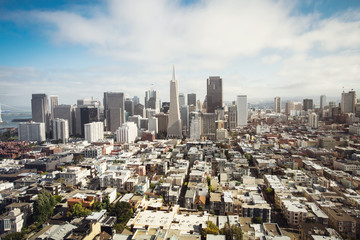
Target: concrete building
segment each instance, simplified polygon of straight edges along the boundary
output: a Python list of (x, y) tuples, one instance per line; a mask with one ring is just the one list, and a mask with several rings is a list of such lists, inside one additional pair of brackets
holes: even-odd
[(188, 136), (189, 126), (189, 106), (187, 105), (182, 105), (181, 108), (181, 119), (182, 125), (183, 135)]
[(57, 106), (59, 103), (59, 97), (56, 95), (50, 95), (50, 105), (51, 115), (51, 119), (55, 118), (54, 117), (53, 115), (55, 106)]
[[(158, 120), (158, 131), (164, 133), (168, 132), (167, 131), (168, 123), (168, 114), (162, 113), (158, 113), (160, 114), (156, 114), (155, 116)], [(166, 137), (166, 134), (165, 135)]]
[(24, 222), (23, 217), (24, 215), (19, 208), (17, 208), (5, 214), (0, 217), (0, 234), (7, 233), (16, 232), (20, 232), (23, 226)]
[(216, 109), (224, 108), (223, 107), (223, 90), (222, 79), (218, 76), (210, 76), (207, 80), (207, 98), (206, 96), (207, 104), (207, 113), (214, 113)]
[(277, 113), (281, 113), (281, 98), (279, 97), (275, 97), (274, 100), (274, 112)]
[(100, 120), (100, 114), (99, 107), (94, 105), (78, 105), (75, 111), (75, 116), (76, 124), (75, 131), (76, 129), (76, 134), (82, 136), (83, 138), (85, 133), (84, 130), (84, 125), (90, 123), (95, 122), (99, 122)]
[(200, 112), (194, 112), (190, 114), (190, 139), (195, 140), (200, 140), (201, 138), (201, 131), (202, 127), (201, 116)]
[(245, 126), (247, 125), (248, 111), (247, 96), (245, 95), (238, 95), (237, 98), (237, 126)]
[(71, 105), (57, 105), (54, 107), (53, 114), (53, 118), (55, 118), (64, 119), (68, 121), (69, 129), (69, 135), (74, 135), (75, 133), (75, 126), (76, 128), (75, 121), (75, 108)]
[(31, 104), (32, 108), (32, 121), (41, 123), (39, 122), (45, 123), (45, 126), (47, 133), (50, 128), (49, 127), (49, 121), (48, 123), (49, 117), (49, 106), (48, 99), (46, 94), (32, 94)]
[(176, 79), (175, 81), (175, 68), (173, 68), (173, 74), (172, 79), (170, 82), (170, 101), (169, 118), (167, 132), (167, 137), (170, 138), (181, 138), (182, 136), (182, 131), (179, 107), (178, 96), (178, 84)]
[(59, 177), (63, 179), (65, 184), (70, 186), (74, 186), (80, 184), (83, 186), (85, 186), (87, 181), (87, 177), (91, 175), (89, 169), (87, 169), (79, 167), (71, 166), (72, 167), (67, 167), (65, 171), (64, 172), (60, 172)]
[(192, 105), (196, 107), (196, 94), (194, 93), (189, 93), (191, 94), (187, 94), (187, 104), (188, 106)]
[(214, 113), (203, 113), (201, 116), (201, 137), (205, 139), (212, 140), (216, 140), (216, 114)]
[(237, 106), (235, 105), (231, 105), (233, 106), (229, 106), (228, 111), (228, 122), (229, 130), (233, 130), (236, 129), (237, 125)]
[(355, 106), (357, 102), (356, 93), (355, 91), (350, 91), (347, 93), (343, 92), (341, 96), (341, 113), (355, 113)]
[(179, 93), (179, 106), (181, 107), (186, 105), (185, 102), (185, 95), (183, 93)]
[(129, 113), (129, 117), (130, 116), (134, 115), (134, 104), (133, 100), (128, 98), (128, 99), (125, 100), (125, 111)]
[(46, 140), (45, 131), (45, 123), (41, 122), (28, 122), (26, 123), (20, 123), (18, 129), (18, 136), (20, 141), (34, 141), (41, 142)]
[(148, 129), (149, 131), (153, 131), (156, 135), (158, 132), (158, 118), (154, 117), (152, 117), (148, 119)]
[(159, 113), (160, 111), (160, 103), (159, 92), (155, 90), (149, 90), (145, 92), (145, 109), (151, 108), (149, 109), (154, 109), (156, 113)]
[(313, 109), (313, 99), (303, 99), (303, 110), (305, 111), (309, 111), (307, 110)]
[(325, 109), (323, 108), (327, 105), (326, 96), (326, 95), (321, 95), (320, 98), (320, 108), (323, 109)]
[(124, 93), (120, 92), (105, 92), (104, 95), (104, 113), (106, 120), (106, 128), (108, 131), (115, 132), (117, 128), (121, 126), (125, 121), (125, 117), (124, 113), (125, 109), (125, 104)]
[(318, 127), (318, 120), (319, 122), (318, 115), (315, 113), (309, 113), (308, 116), (309, 126), (314, 129), (317, 129)]
[(285, 104), (285, 113), (286, 115), (290, 115), (291, 111), (296, 109), (295, 108), (295, 107), (293, 102), (291, 101), (287, 101)]
[(131, 122), (126, 122), (121, 127), (120, 126), (116, 132), (116, 141), (119, 142), (132, 143), (135, 141), (138, 134), (138, 128), (135, 123)]
[(69, 138), (69, 122), (67, 121), (69, 120), (56, 118), (52, 120), (53, 126), (52, 128), (53, 132), (53, 139), (56, 140), (61, 140), (62, 143), (67, 143)]
[(134, 110), (134, 115), (138, 115), (142, 117), (145, 117), (145, 109), (144, 105), (140, 104), (136, 104), (138, 105), (135, 105)]
[(86, 140), (89, 142), (94, 142), (105, 139), (104, 138), (104, 127), (103, 122), (93, 122), (84, 125), (85, 139)]

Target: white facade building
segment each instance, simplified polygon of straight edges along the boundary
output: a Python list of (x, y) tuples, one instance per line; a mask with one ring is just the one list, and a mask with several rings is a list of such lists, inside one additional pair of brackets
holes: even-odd
[(156, 135), (158, 132), (158, 118), (154, 117), (150, 117), (148, 120), (148, 130), (151, 131), (155, 132)]
[(195, 140), (200, 140), (201, 136), (201, 131), (202, 127), (201, 120), (201, 114), (197, 112), (195, 112), (191, 114), (190, 129), (190, 139)]
[(0, 234), (14, 232), (20, 232), (23, 226), (24, 222), (23, 217), (24, 215), (19, 208), (15, 208), (15, 209), (4, 215), (0, 218)]
[(73, 186), (79, 184), (80, 182), (83, 186), (86, 185), (87, 177), (91, 175), (90, 170), (88, 169), (83, 168), (79, 167), (68, 167), (66, 170), (66, 172), (61, 172), (60, 174), (60, 178), (64, 179), (64, 183), (67, 185)]
[(84, 125), (85, 141), (86, 140), (89, 142), (94, 142), (105, 139), (104, 138), (104, 127), (103, 122), (94, 122), (90, 123)]
[(312, 113), (308, 115), (309, 126), (314, 129), (317, 129), (318, 127), (318, 115), (316, 113)]
[(130, 143), (134, 142), (138, 134), (138, 129), (135, 123), (131, 122), (127, 122), (117, 129), (116, 134), (116, 141), (119, 142), (123, 142)]
[(274, 100), (274, 112), (277, 113), (281, 113), (281, 98), (279, 97), (275, 97)]
[(25, 123), (20, 123), (18, 128), (18, 132), (19, 140), (22, 141), (36, 141), (41, 142), (46, 140), (45, 131), (45, 123), (41, 122), (29, 122)]
[(247, 95), (238, 95), (237, 98), (237, 126), (246, 126), (247, 124), (248, 112)]
[(67, 121), (69, 120), (56, 118), (56, 119), (53, 120), (53, 139), (62, 141), (62, 143), (67, 143), (69, 138), (69, 122)]

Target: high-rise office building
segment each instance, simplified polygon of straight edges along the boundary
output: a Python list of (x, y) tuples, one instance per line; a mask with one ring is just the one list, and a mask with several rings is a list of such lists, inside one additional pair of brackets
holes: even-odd
[(237, 125), (237, 106), (235, 105), (231, 105), (233, 106), (229, 106), (228, 113), (228, 125), (230, 130), (232, 130), (236, 129)]
[(155, 90), (149, 90), (145, 92), (145, 106), (146, 110), (148, 108), (155, 109), (157, 113), (160, 112), (160, 105), (159, 92)]
[(135, 106), (140, 103), (140, 99), (136, 96), (135, 95), (132, 99), (132, 100), (134, 104), (134, 106)]
[(32, 119), (33, 121), (38, 123), (40, 122), (45, 123), (45, 128), (48, 129), (48, 125), (49, 109), (48, 99), (46, 94), (32, 94), (32, 98), (31, 102), (32, 108)]
[(191, 94), (187, 94), (187, 105), (190, 105), (188, 106), (192, 105), (196, 107), (196, 94), (194, 93), (189, 93)]
[(281, 98), (279, 97), (275, 97), (274, 100), (274, 112), (277, 113), (281, 113)]
[(201, 133), (201, 137), (205, 139), (212, 140), (216, 140), (216, 117), (217, 117), (215, 113), (203, 113), (201, 116), (201, 124), (202, 128)]
[(320, 98), (320, 108), (323, 109), (324, 109), (324, 108), (327, 104), (326, 100), (326, 96), (325, 95), (321, 95)]
[(176, 79), (175, 81), (175, 69), (173, 66), (173, 74), (172, 79), (170, 82), (170, 102), (169, 117), (167, 133), (167, 137), (170, 138), (181, 138), (182, 136), (182, 132), (180, 115), (178, 97), (178, 84)]
[(318, 115), (315, 113), (313, 112), (308, 114), (308, 118), (309, 126), (314, 129), (317, 129), (318, 127)]
[(295, 107), (293, 102), (291, 101), (287, 101), (285, 104), (285, 113), (286, 115), (290, 115), (292, 110), (295, 110)]
[(185, 95), (183, 93), (179, 93), (179, 105), (180, 107), (185, 106)]
[(201, 123), (201, 116), (200, 112), (192, 112), (190, 115), (190, 139), (193, 140), (200, 140), (201, 138), (201, 132), (202, 128)]
[(25, 122), (23, 123), (19, 123), (18, 130), (18, 136), (20, 141), (34, 141), (41, 142), (46, 140), (45, 133), (45, 123), (41, 122)]
[(237, 98), (237, 126), (247, 126), (248, 111), (247, 96), (245, 95), (238, 95)]
[(125, 109), (125, 104), (124, 93), (120, 92), (105, 92), (104, 95), (104, 113), (106, 120), (106, 128), (108, 131), (115, 132), (125, 121), (125, 117), (124, 113)]
[(305, 111), (309, 111), (307, 110), (313, 109), (313, 99), (303, 99), (303, 110)]
[(59, 140), (63, 143), (67, 143), (69, 138), (69, 124), (68, 120), (64, 119), (55, 118), (52, 120), (53, 126), (52, 128), (53, 132), (53, 139), (55, 140)]
[(341, 113), (355, 113), (355, 106), (357, 103), (356, 92), (354, 91), (350, 91), (347, 93), (343, 92), (341, 98)]
[(91, 143), (92, 142), (100, 141), (104, 139), (104, 127), (103, 122), (93, 122), (85, 124), (84, 125), (84, 132), (85, 140)]
[(146, 113), (144, 105), (140, 104), (136, 104), (138, 105), (135, 105), (134, 110), (134, 115), (138, 115), (142, 117), (146, 117), (145, 116)]
[(79, 108), (77, 108), (77, 111), (79, 111), (80, 127), (80, 133), (83, 138), (85, 136), (84, 125), (89, 123), (98, 122), (100, 119), (99, 108), (94, 106), (83, 106)]
[(71, 105), (58, 105), (54, 107), (53, 115), (54, 119), (57, 118), (61, 119), (65, 119), (68, 121), (69, 129), (69, 133), (70, 135), (74, 135), (75, 133), (75, 110), (73, 106)]
[(158, 130), (160, 134), (160, 132), (162, 133), (166, 136), (168, 126), (168, 122), (169, 118), (168, 119), (168, 114), (162, 113), (158, 113), (160, 114), (156, 114), (155, 116), (158, 120)]
[(181, 109), (180, 113), (181, 115), (181, 119), (182, 125), (183, 135), (188, 136), (189, 126), (189, 106), (185, 105), (183, 105), (182, 107), (181, 105)]
[(138, 128), (135, 123), (131, 122), (127, 122), (123, 124), (122, 125), (122, 126), (117, 129), (116, 132), (116, 141), (119, 142), (132, 143), (135, 141), (138, 134)]
[(134, 103), (132, 99), (126, 99), (125, 102), (125, 111), (129, 113), (129, 117), (130, 116), (134, 115)]
[(150, 117), (148, 120), (148, 130), (154, 132), (156, 135), (158, 132), (158, 118), (154, 117)]
[(206, 100), (207, 102), (206, 109), (207, 107), (207, 113), (214, 113), (216, 109), (223, 108), (223, 90), (222, 79), (218, 76), (210, 76), (207, 80), (207, 96)]
[(50, 101), (51, 115), (51, 119), (54, 119), (54, 111), (55, 105), (56, 107), (59, 103), (59, 97), (56, 95), (50, 95)]

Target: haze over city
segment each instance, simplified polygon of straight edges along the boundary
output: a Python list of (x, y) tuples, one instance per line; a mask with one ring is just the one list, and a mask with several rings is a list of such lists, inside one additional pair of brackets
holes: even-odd
[(0, 4), (0, 104), (30, 108), (31, 93), (59, 94), (60, 103), (73, 104), (77, 99), (93, 97), (101, 100), (105, 91), (120, 91), (132, 97), (136, 95), (143, 99), (145, 90), (153, 88), (159, 91), (161, 100), (169, 101), (169, 83), (172, 65), (176, 66), (180, 93), (196, 92), (199, 99), (203, 100), (206, 93), (206, 79), (210, 76), (222, 76), (224, 88), (224, 101), (234, 101), (237, 94), (246, 94), (250, 100), (272, 98), (280, 95), (283, 99), (313, 97), (316, 103), (321, 94), (340, 99), (342, 89), (360, 91), (360, 28), (359, 1), (158, 1), (82, 1), (76, 4), (71, 1), (14, 1), (4, 0)]

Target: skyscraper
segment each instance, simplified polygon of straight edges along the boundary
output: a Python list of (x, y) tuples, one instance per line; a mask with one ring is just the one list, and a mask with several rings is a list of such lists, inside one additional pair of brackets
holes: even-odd
[(125, 121), (125, 117), (124, 113), (125, 109), (125, 104), (124, 93), (120, 92), (105, 92), (104, 95), (104, 112), (106, 120), (107, 128), (108, 131), (115, 132)]
[(155, 90), (149, 90), (145, 92), (145, 106), (146, 110), (148, 108), (155, 109), (157, 114), (159, 111), (160, 113), (160, 105), (159, 92)]
[(50, 101), (51, 115), (51, 119), (55, 118), (54, 117), (54, 111), (55, 105), (56, 107), (59, 103), (59, 97), (56, 95), (50, 95)]
[(180, 113), (181, 115), (182, 129), (185, 136), (188, 136), (189, 126), (189, 106), (185, 105), (183, 106), (181, 106), (181, 110)]
[(32, 98), (31, 102), (32, 108), (32, 120), (35, 122), (40, 122), (47, 123), (47, 119), (49, 112), (48, 99), (46, 94), (32, 94)]
[(61, 140), (62, 143), (67, 143), (69, 138), (69, 123), (67, 119), (63, 119), (55, 118), (52, 120), (53, 126), (53, 139), (57, 140)]
[(309, 109), (313, 109), (313, 99), (303, 99), (303, 109), (304, 111), (308, 111)]
[(175, 81), (175, 69), (173, 66), (173, 74), (172, 79), (170, 82), (170, 102), (169, 117), (167, 135), (168, 138), (181, 138), (182, 136), (182, 132), (180, 115), (178, 97), (178, 84), (176, 79)]
[(223, 92), (222, 79), (218, 76), (210, 76), (207, 80), (207, 113), (214, 113), (215, 109), (222, 108), (223, 106)]
[(45, 123), (41, 122), (23, 122), (25, 123), (20, 123), (18, 129), (18, 136), (20, 141), (34, 141), (41, 142), (46, 140), (45, 133)]
[(196, 107), (196, 94), (194, 93), (189, 93), (191, 94), (187, 94), (187, 105), (190, 105), (188, 106), (192, 105)]
[(228, 125), (230, 130), (232, 130), (236, 129), (237, 125), (237, 106), (235, 105), (231, 105), (233, 106), (229, 106), (228, 113)]
[(105, 139), (104, 138), (104, 129), (103, 122), (92, 122), (84, 125), (84, 132), (85, 140), (89, 142), (94, 142)]
[(323, 109), (324, 109), (324, 108), (327, 104), (326, 100), (326, 96), (325, 95), (321, 95), (320, 98), (320, 108)]
[(185, 95), (183, 93), (179, 93), (179, 105), (180, 107), (185, 106)]
[(350, 91), (347, 93), (343, 92), (341, 98), (341, 113), (355, 113), (355, 106), (357, 102), (356, 96), (356, 92), (354, 91)]
[(279, 113), (281, 113), (281, 98), (279, 97), (275, 97), (274, 100), (274, 112)]
[(134, 105), (135, 107), (133, 100), (131, 99), (126, 99), (125, 102), (125, 111), (129, 113), (129, 117), (130, 116), (134, 115)]
[(238, 95), (237, 98), (237, 126), (245, 126), (247, 125), (248, 111), (247, 96), (245, 95)]
[(71, 135), (75, 134), (75, 117), (75, 113), (74, 109), (72, 105), (58, 105), (54, 107), (53, 116), (55, 120), (55, 118), (64, 119), (68, 120), (69, 134)]

